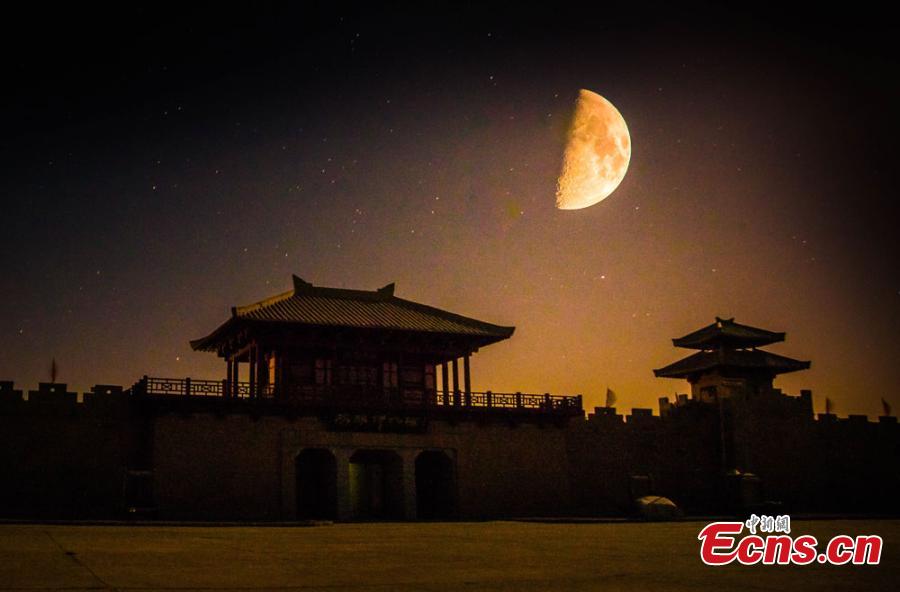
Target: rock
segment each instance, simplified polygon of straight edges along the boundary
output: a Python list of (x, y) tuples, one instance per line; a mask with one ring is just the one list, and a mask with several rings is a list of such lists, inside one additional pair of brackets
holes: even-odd
[(682, 516), (683, 512), (676, 504), (666, 497), (658, 496), (644, 496), (634, 500), (639, 514), (645, 519), (659, 521), (676, 519)]

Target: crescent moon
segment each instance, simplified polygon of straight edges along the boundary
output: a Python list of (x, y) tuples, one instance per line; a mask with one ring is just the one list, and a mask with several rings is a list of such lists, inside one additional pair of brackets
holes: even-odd
[(585, 89), (580, 89), (564, 153), (562, 170), (558, 180), (556, 196), (556, 208), (569, 210), (586, 208), (605, 199), (619, 186), (627, 171), (631, 155), (631, 142), (626, 122), (618, 110), (601, 95)]

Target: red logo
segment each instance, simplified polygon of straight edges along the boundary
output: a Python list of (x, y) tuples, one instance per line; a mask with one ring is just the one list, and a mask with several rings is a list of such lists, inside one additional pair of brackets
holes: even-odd
[[(790, 536), (790, 517), (786, 517), (786, 534), (774, 534), (774, 529), (761, 528), (761, 532), (772, 533), (765, 536), (755, 534), (755, 525), (762, 523), (756, 520), (752, 527), (748, 525), (754, 521), (755, 516), (746, 522), (714, 522), (703, 528), (697, 537), (701, 541), (700, 558), (706, 565), (715, 566), (726, 565), (735, 561), (745, 565), (754, 565), (760, 563), (767, 565), (807, 565), (815, 562), (842, 565), (850, 563), (854, 565), (877, 565), (880, 561), (883, 539), (877, 535), (862, 535), (854, 537), (843, 535), (834, 536), (820, 552), (818, 540), (813, 535)], [(740, 537), (746, 524), (751, 533)]]

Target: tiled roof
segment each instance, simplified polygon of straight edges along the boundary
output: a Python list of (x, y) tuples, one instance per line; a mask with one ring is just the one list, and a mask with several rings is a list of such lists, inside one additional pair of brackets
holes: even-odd
[(785, 334), (781, 332), (774, 332), (736, 323), (733, 318), (727, 319), (716, 317), (716, 321), (710, 325), (679, 338), (673, 339), (673, 344), (677, 347), (696, 349), (704, 349), (713, 348), (719, 345), (729, 345), (733, 347), (756, 347), (778, 342), (784, 341)]
[(316, 287), (294, 275), (294, 290), (273, 297), (251, 305), (233, 308), (232, 318), (210, 336), (190, 342), (194, 349), (214, 350), (220, 334), (231, 324), (243, 321), (314, 326), (333, 326), (451, 334), (485, 338), (491, 343), (512, 336), (514, 328), (495, 325), (396, 297), (393, 283), (375, 291), (367, 291)]
[(724, 350), (720, 351), (701, 351), (660, 369), (653, 370), (656, 377), (685, 378), (693, 374), (718, 368), (728, 367), (732, 368), (768, 370), (773, 374), (780, 374), (807, 369), (811, 366), (809, 361), (801, 361), (760, 350)]

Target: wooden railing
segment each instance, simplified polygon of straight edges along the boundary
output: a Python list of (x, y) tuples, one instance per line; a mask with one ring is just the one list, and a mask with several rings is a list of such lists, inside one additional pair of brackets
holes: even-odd
[[(355, 409), (364, 410), (425, 410), (430, 409), (447, 412), (478, 411), (486, 412), (497, 411), (566, 415), (583, 414), (582, 395), (566, 396), (544, 394), (485, 392), (439, 391), (417, 388), (382, 388), (370, 386), (342, 385), (309, 385), (291, 387), (281, 391), (266, 389), (261, 398), (296, 404), (302, 407)], [(131, 389), (132, 395), (153, 396), (223, 397), (230, 392), (227, 380), (170, 379), (144, 376)], [(238, 399), (251, 399), (250, 384), (242, 381), (238, 386)]]
[[(223, 397), (228, 391), (228, 380), (209, 380), (185, 378), (181, 379), (161, 378), (144, 376), (132, 386), (131, 393), (137, 395), (174, 395), (212, 397)], [(241, 381), (238, 385), (238, 398), (250, 398), (250, 383)]]
[(435, 405), (451, 407), (469, 407), (493, 409), (518, 409), (550, 411), (562, 411), (574, 409), (581, 411), (582, 407), (581, 395), (569, 396), (550, 395), (549, 393), (541, 394), (517, 393), (502, 393), (489, 391), (464, 393), (466, 392), (437, 391)]

